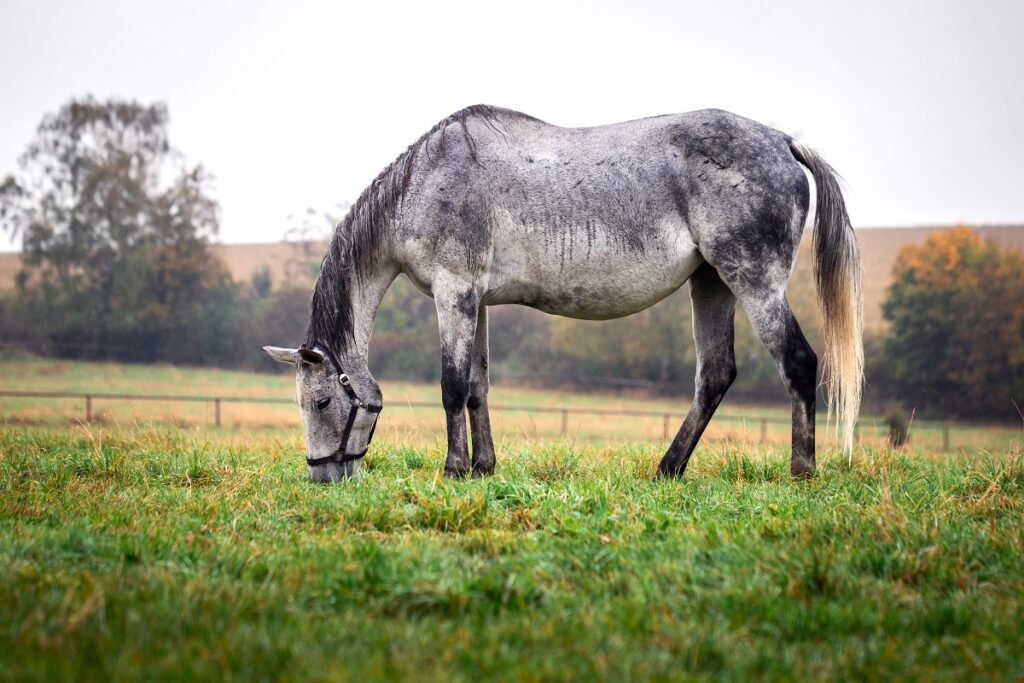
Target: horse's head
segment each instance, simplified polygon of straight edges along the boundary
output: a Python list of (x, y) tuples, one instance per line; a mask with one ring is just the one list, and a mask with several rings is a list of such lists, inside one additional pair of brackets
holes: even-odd
[(333, 482), (354, 476), (358, 470), (359, 461), (369, 446), (382, 405), (382, 396), (379, 386), (369, 373), (364, 362), (348, 361), (344, 370), (335, 355), (323, 345), (317, 344), (310, 348), (302, 347), (295, 349), (266, 346), (262, 348), (276, 361), (294, 364), (296, 372), (296, 401), (300, 408), (304, 427), (307, 463), (311, 479), (317, 482)]

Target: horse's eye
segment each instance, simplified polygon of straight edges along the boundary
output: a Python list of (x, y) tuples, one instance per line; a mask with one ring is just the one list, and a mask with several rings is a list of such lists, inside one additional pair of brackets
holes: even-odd
[(323, 410), (329, 405), (331, 400), (330, 397), (329, 397), (318, 400), (316, 405), (319, 410)]

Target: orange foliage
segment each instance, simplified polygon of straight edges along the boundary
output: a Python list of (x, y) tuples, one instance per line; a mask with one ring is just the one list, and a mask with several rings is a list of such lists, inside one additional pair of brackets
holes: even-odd
[(915, 405), (936, 407), (945, 413), (978, 416), (1002, 415), (1013, 417), (1013, 402), (1024, 402), (1024, 256), (1015, 250), (1003, 248), (967, 227), (961, 226), (935, 233), (922, 244), (903, 248), (897, 261), (884, 310), (892, 325), (887, 345), (895, 379), (905, 397), (911, 397)]

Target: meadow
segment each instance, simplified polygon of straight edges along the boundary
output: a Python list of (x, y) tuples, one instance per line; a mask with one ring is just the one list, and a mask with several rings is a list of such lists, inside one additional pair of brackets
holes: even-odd
[[(601, 680), (816, 679), (1019, 680), (1024, 674), (1024, 460), (1019, 439), (1003, 448), (940, 454), (919, 448), (896, 452), (873, 446), (857, 449), (852, 464), (827, 448), (819, 457), (819, 474), (809, 482), (790, 480), (786, 447), (724, 439), (699, 445), (685, 479), (659, 481), (653, 474), (664, 444), (651, 439), (574, 440), (510, 431), (498, 438), (499, 465), (495, 476), (454, 482), (441, 478), (445, 447), (435, 433), (394, 427), (378, 436), (360, 478), (339, 486), (308, 483), (296, 415), (288, 422), (211, 428), (202, 423), (109, 416), (87, 425), (40, 412), (36, 420), (7, 420), (0, 434), (0, 680), (302, 679), (323, 680)], [(205, 375), (213, 388), (232, 378), (172, 369), (108, 368), (112, 387), (119, 372), (167, 373), (180, 391), (199, 392)], [(64, 387), (95, 382), (97, 369), (73, 364), (63, 370)], [(267, 377), (231, 390), (279, 392), (286, 378)]]

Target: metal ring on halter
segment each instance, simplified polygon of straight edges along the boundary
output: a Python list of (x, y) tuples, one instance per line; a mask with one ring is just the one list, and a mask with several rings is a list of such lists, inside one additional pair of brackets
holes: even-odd
[[(321, 351), (329, 360), (338, 375), (340, 384), (352, 402), (338, 449), (330, 455), (319, 458), (307, 458), (307, 464), (311, 466), (323, 465), (332, 462), (343, 463), (358, 460), (365, 456), (374, 435), (378, 418), (384, 406), (377, 404), (364, 403), (358, 396), (352, 387), (348, 375), (343, 372), (341, 365), (334, 353), (325, 345), (318, 342), (314, 345), (314, 350)], [(366, 447), (358, 453), (345, 453), (346, 448), (356, 417), (357, 413), (360, 408), (376, 415), (368, 437)]]

